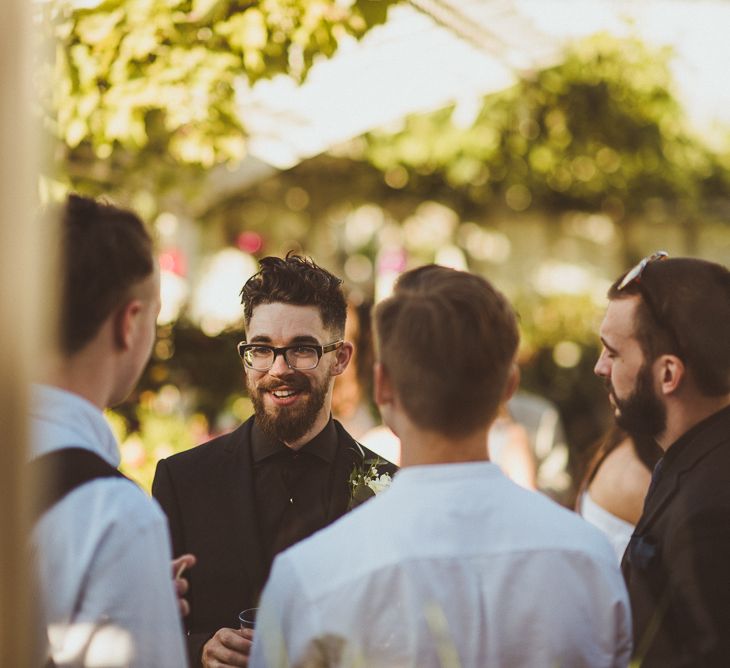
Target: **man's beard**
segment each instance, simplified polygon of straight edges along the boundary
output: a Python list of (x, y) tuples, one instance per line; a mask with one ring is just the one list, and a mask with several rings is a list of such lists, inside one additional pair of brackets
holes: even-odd
[[(278, 381), (274, 380), (269, 383), (255, 386), (246, 377), (246, 383), (255, 413), (256, 424), (270, 437), (286, 443), (291, 443), (296, 441), (306, 434), (313, 426), (324, 404), (330, 379), (327, 375), (319, 385), (315, 380), (294, 371), (291, 375)], [(289, 387), (297, 391), (305, 392), (309, 395), (302, 398), (293, 406), (274, 407), (271, 411), (267, 410), (264, 401), (264, 393), (285, 386)]]
[(630, 434), (654, 438), (666, 430), (666, 409), (654, 391), (650, 364), (644, 364), (638, 374), (633, 392), (625, 399), (618, 399), (609, 381), (608, 387), (617, 409), (616, 418), (617, 424)]

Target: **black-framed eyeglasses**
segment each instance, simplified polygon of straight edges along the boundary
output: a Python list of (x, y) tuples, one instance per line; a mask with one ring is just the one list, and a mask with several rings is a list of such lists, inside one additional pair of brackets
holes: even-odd
[(325, 345), (307, 344), (296, 344), (280, 347), (276, 347), (264, 344), (253, 344), (242, 341), (237, 344), (237, 350), (246, 367), (258, 371), (267, 371), (272, 368), (278, 355), (282, 354), (289, 368), (295, 370), (310, 370), (317, 367), (323, 354), (337, 350), (344, 344), (343, 339)]
[(616, 289), (620, 291), (625, 289), (632, 285), (636, 286), (653, 317), (656, 323), (660, 325), (669, 335), (678, 353), (682, 349), (674, 329), (666, 318), (663, 317), (646, 285), (642, 280), (642, 276), (647, 266), (653, 263), (667, 259), (669, 256), (666, 251), (657, 251), (644, 258), (630, 270), (626, 274)]

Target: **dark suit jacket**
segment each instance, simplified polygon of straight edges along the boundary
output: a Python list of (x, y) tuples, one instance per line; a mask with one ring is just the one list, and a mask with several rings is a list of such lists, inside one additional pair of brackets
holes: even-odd
[(648, 494), (644, 510), (624, 556), (622, 566), (631, 600), (634, 630), (634, 651), (643, 668), (691, 666), (706, 667), (730, 665), (730, 407), (717, 413), (693, 428), (667, 451), (656, 486)]
[[(197, 565), (186, 574), (190, 584), (188, 599), (192, 610), (185, 621), (188, 634), (188, 646), (192, 665), (199, 665), (203, 644), (221, 627), (238, 628), (238, 613), (246, 608), (255, 607), (271, 566), (263, 552), (254, 504), (253, 469), (251, 450), (252, 417), (234, 431), (197, 447), (162, 460), (158, 463), (151, 492), (161, 505), (169, 520), (174, 554), (193, 553), (197, 558)], [(327, 520), (332, 523), (347, 511), (350, 500), (349, 478), (353, 468), (378, 455), (358, 444), (335, 420), (339, 442), (338, 452), (334, 464), (334, 484)], [(388, 462), (380, 467), (380, 472), (395, 473), (396, 466)]]

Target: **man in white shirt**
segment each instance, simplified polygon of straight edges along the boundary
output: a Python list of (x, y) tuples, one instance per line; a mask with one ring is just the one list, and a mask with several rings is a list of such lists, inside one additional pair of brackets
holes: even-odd
[(518, 342), (516, 319), (506, 299), (481, 277), (432, 265), (407, 272), (397, 282), (393, 296), (377, 306), (374, 317), (377, 351), (374, 394), (384, 420), (402, 440), (402, 466), (390, 489), (277, 558), (262, 598), (251, 663), (254, 668), (296, 666), (438, 667), (482, 668), (489, 666), (627, 666), (631, 650), (629, 603), (612, 548), (598, 530), (541, 495), (519, 488), (487, 460), (486, 434), (500, 404), (514, 391), (518, 377), (513, 362)]
[[(77, 485), (41, 512), (33, 531), (32, 540), (41, 598), (39, 609), (48, 637), (48, 655), (55, 666), (124, 666), (181, 668), (187, 663), (178, 603), (170, 571), (171, 550), (165, 517), (158, 505), (130, 480), (109, 475)], [(70, 449), (113, 473), (120, 461), (119, 447), (101, 411), (122, 401), (135, 385), (151, 351), (160, 304), (159, 279), (150, 238), (141, 221), (131, 212), (72, 195), (60, 213), (61, 304), (59, 311), (59, 345), (44, 371), (44, 384), (35, 387), (32, 414), (32, 462), (47, 461), (50, 455), (60, 465)], [(193, 563), (187, 556), (176, 567)]]

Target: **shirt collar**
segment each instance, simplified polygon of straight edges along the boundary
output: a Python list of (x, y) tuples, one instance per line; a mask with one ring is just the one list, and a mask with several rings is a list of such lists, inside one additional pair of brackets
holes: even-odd
[(689, 443), (691, 443), (700, 433), (713, 426), (726, 420), (730, 423), (730, 405), (705, 418), (686, 432), (669, 447), (662, 459), (663, 462), (662, 467), (665, 471), (668, 466), (678, 459)]
[(398, 481), (398, 485), (427, 483), (432, 484), (441, 482), (460, 481), (470, 478), (482, 479), (486, 476), (492, 478), (503, 478), (504, 476), (499, 466), (488, 460), (476, 461), (408, 466), (400, 469), (395, 473), (394, 486)]
[[(320, 433), (296, 451), (300, 453), (304, 452), (317, 457), (328, 463), (333, 461), (337, 452), (338, 442), (337, 430), (331, 417)], [(271, 437), (262, 430), (254, 419), (252, 431), (252, 448), (253, 460), (257, 463), (265, 459), (285, 452), (290, 453), (294, 451), (280, 441)]]
[(97, 454), (114, 467), (118, 467), (120, 463), (120, 453), (116, 439), (101, 410), (96, 406), (79, 395), (53, 386), (37, 384), (33, 386), (30, 414), (31, 420), (31, 450), (34, 457), (59, 449), (69, 447), (82, 447)]

